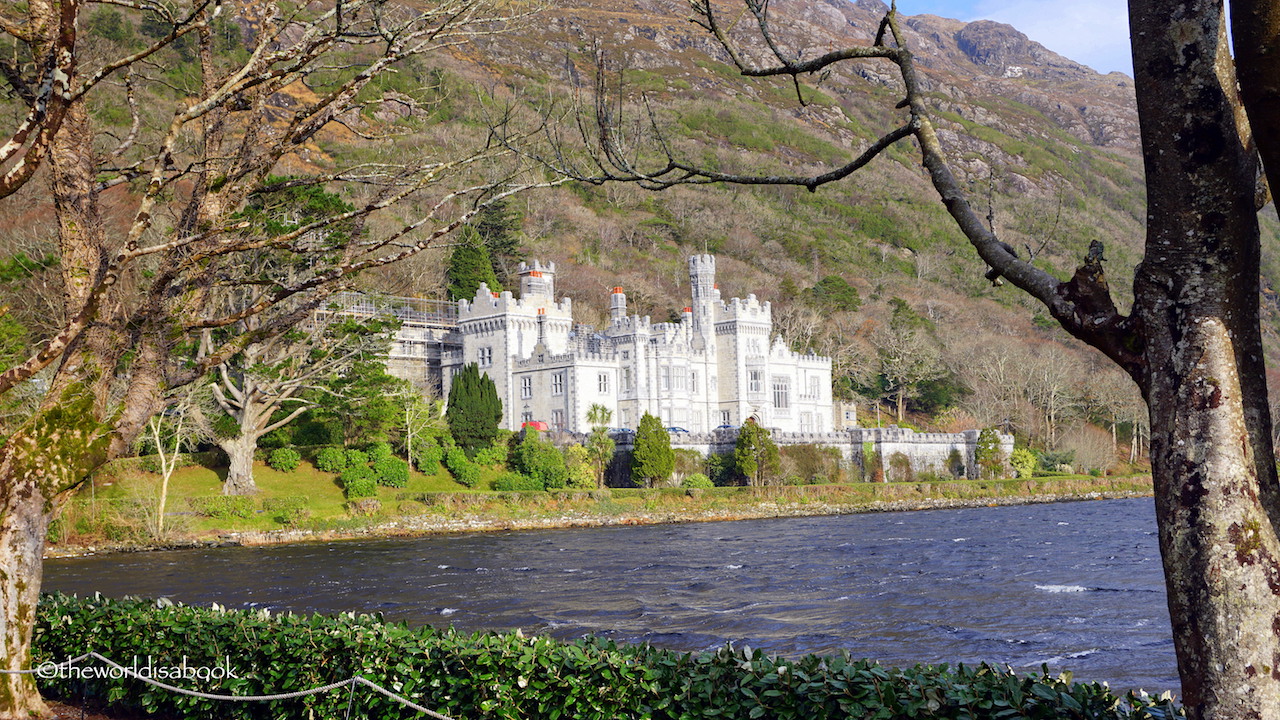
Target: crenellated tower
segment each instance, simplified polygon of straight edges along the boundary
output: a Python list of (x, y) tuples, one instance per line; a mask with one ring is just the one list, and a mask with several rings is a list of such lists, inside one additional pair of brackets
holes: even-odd
[(715, 256), (707, 254), (691, 256), (689, 260), (689, 273), (692, 296), (692, 326), (695, 337), (702, 338), (703, 348), (714, 348), (716, 309), (720, 299), (715, 280)]

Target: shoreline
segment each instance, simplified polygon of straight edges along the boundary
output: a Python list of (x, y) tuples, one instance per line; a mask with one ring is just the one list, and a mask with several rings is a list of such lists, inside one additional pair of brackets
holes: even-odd
[(474, 513), (453, 517), (422, 515), (404, 515), (383, 523), (355, 529), (288, 529), (221, 533), (214, 537), (182, 539), (160, 544), (119, 543), (96, 545), (46, 545), (44, 559), (74, 558), (107, 554), (229, 547), (249, 547), (364, 539), (405, 538), (460, 533), (589, 528), (598, 527), (771, 519), (928, 510), (1011, 506), (1152, 497), (1152, 490), (1146, 489), (1001, 495), (997, 494), (968, 497), (924, 497), (843, 503), (766, 500), (731, 508), (638, 509), (619, 512), (573, 510), (542, 516), (510, 518)]

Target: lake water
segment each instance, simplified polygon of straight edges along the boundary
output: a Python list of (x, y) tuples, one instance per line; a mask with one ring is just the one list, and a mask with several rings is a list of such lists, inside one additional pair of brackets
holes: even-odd
[(143, 553), (45, 561), (46, 590), (171, 598), (186, 603), (307, 612), (379, 611), (391, 619), (470, 630), (517, 628), (569, 639), (586, 633), (686, 650), (710, 649), (729, 641), (784, 655), (844, 650), (890, 664), (987, 661), (1029, 671), (1047, 663), (1053, 670), (1072, 670), (1078, 680), (1109, 681), (1114, 688), (1176, 689), (1178, 684), (1150, 499), (670, 525), (452, 535), (405, 539)]

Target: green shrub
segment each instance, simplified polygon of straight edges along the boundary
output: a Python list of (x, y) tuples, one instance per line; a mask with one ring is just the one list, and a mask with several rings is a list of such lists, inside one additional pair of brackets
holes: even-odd
[(545, 490), (545, 486), (537, 479), (515, 472), (504, 472), (493, 480), (493, 489), (497, 491), (511, 492), (516, 491), (540, 491)]
[(302, 459), (300, 454), (295, 450), (291, 448), (280, 448), (272, 451), (268, 459), (267, 464), (273, 469), (286, 473), (291, 472), (297, 468), (300, 464)]
[(1034, 453), (1026, 448), (1018, 448), (1013, 450), (1010, 456), (1010, 463), (1016, 473), (1016, 477), (1020, 479), (1028, 478), (1032, 477), (1037, 465), (1037, 459)]
[(433, 474), (438, 470), (440, 464), (444, 457), (444, 449), (433, 440), (426, 440), (413, 446), (413, 461), (418, 470), (424, 473)]
[(262, 503), (262, 510), (272, 516), (275, 521), (285, 525), (292, 525), (310, 517), (309, 500), (307, 496), (287, 496), (276, 498), (263, 498)]
[(512, 449), (509, 460), (509, 467), (513, 470), (537, 479), (548, 489), (563, 488), (568, 480), (568, 471), (563, 454), (551, 443), (540, 438), (538, 431), (529, 428), (524, 431), (524, 436)]
[(495, 443), (479, 450), (475, 453), (474, 460), (477, 464), (484, 465), (500, 465), (506, 463), (508, 458), (508, 448), (506, 444), (500, 443)]
[[(564, 718), (718, 718), (722, 720), (848, 718), (892, 720), (1092, 718), (1096, 720), (1146, 720), (1182, 716), (1172, 702), (1144, 696), (1117, 697), (1101, 684), (1072, 683), (1044, 672), (1021, 676), (991, 665), (893, 668), (839, 654), (773, 658), (757, 650), (724, 647), (712, 652), (688, 653), (591, 637), (566, 642), (518, 634), (464, 633), (383, 622), (376, 616), (348, 614), (330, 617), (200, 608), (139, 599), (80, 598), (57, 594), (41, 596), (33, 638), (33, 666), (82, 654), (87, 647), (119, 662), (146, 655), (158, 666), (219, 667), (228, 664), (238, 679), (200, 683), (201, 690), (248, 695), (292, 693), (359, 676), (451, 717), (545, 718), (552, 707)], [(278, 699), (263, 703), (232, 703), (179, 695), (126, 677), (116, 678), (95, 676), (36, 678), (42, 693), (55, 698), (91, 698), (108, 704), (111, 711), (190, 719), (345, 717), (354, 700), (362, 718), (412, 717), (408, 709), (367, 688)]]
[(375, 464), (384, 459), (389, 459), (394, 457), (394, 453), (390, 444), (385, 442), (379, 442), (368, 446), (365, 451), (367, 453), (369, 461)]
[(682, 487), (686, 488), (703, 489), (715, 487), (714, 483), (704, 473), (693, 473), (684, 478), (682, 483)]
[(345, 451), (341, 448), (329, 446), (321, 449), (316, 455), (316, 460), (315, 464), (318, 469), (324, 472), (339, 473), (348, 467), (347, 455)]
[(347, 449), (345, 452), (347, 467), (366, 465), (370, 459), (369, 454), (363, 451), (355, 449)]
[(372, 469), (377, 479), (377, 483), (384, 486), (396, 488), (401, 488), (407, 485), (410, 474), (410, 469), (408, 463), (396, 457), (387, 457), (374, 461)]
[(377, 493), (377, 484), (372, 476), (358, 476), (343, 481), (344, 492), (344, 496), (348, 499), (368, 498), (375, 497)]
[(466, 457), (465, 450), (456, 446), (449, 449), (445, 454), (444, 463), (457, 482), (467, 487), (475, 487), (480, 479), (480, 468)]
[(346, 469), (340, 474), (339, 479), (344, 489), (344, 493), (347, 498), (371, 497), (376, 495), (376, 483), (373, 470), (364, 465), (357, 465)]
[(187, 498), (187, 504), (191, 511), (197, 515), (225, 520), (236, 518), (250, 518), (255, 514), (256, 504), (254, 497), (242, 496), (203, 496)]

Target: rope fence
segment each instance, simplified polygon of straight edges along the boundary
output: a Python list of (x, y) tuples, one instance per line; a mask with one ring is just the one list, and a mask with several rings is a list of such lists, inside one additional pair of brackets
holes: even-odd
[(358, 686), (364, 686), (392, 700), (437, 720), (455, 720), (450, 717), (422, 706), (359, 675), (344, 680), (305, 690), (277, 694), (240, 696), (201, 692), (168, 684), (141, 674), (94, 651), (90, 651), (74, 658), (70, 658), (60, 663), (44, 663), (34, 669), (20, 670), (0, 670), (0, 674), (35, 674), (53, 669), (68, 669), (87, 659), (95, 659), (112, 668), (119, 670), (123, 677), (129, 677), (171, 692), (204, 699), (238, 702), (266, 702), (291, 699), (328, 692), (348, 686), (353, 690)]

